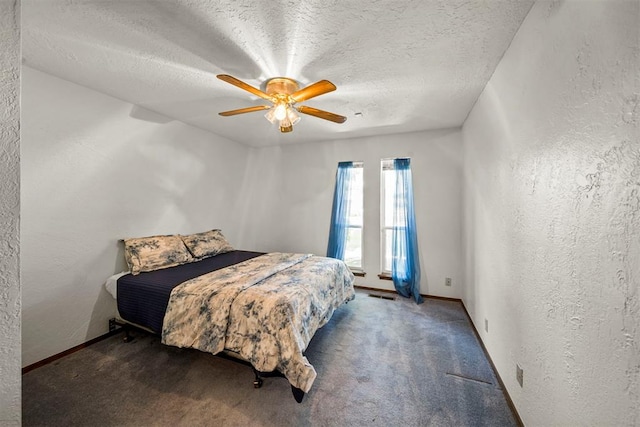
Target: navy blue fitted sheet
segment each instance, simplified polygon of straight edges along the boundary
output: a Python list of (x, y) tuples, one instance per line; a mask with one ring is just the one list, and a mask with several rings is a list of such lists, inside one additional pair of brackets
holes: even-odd
[(128, 274), (119, 278), (117, 282), (117, 305), (119, 314), (122, 319), (150, 329), (156, 333), (161, 335), (164, 316), (172, 289), (186, 281), (210, 272), (254, 258), (264, 254), (260, 252), (242, 251), (232, 251), (191, 263), (181, 265), (151, 272), (144, 272), (137, 275)]

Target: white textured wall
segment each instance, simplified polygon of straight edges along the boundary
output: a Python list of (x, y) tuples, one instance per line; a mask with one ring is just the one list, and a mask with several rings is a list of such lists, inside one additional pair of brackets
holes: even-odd
[(20, 332), (20, 252), (19, 229), (20, 203), (20, 137), (19, 133), (20, 105), (20, 48), (19, 7), (14, 1), (0, 0), (0, 79), (0, 426), (20, 426), (21, 413)]
[(115, 314), (115, 302), (102, 286), (107, 278), (125, 267), (120, 238), (158, 234), (190, 233), (221, 227), (231, 242), (237, 245), (240, 227), (236, 204), (244, 173), (248, 149), (236, 143), (178, 122), (161, 123), (163, 118), (136, 109), (130, 104), (23, 66), (22, 119), (22, 214), (21, 221), (23, 328), (23, 367), (107, 332), (107, 319)]
[[(377, 279), (380, 272), (380, 161), (385, 158), (411, 157), (420, 255), (422, 270), (421, 293), (451, 297), (461, 297), (462, 261), (461, 213), (462, 157), (462, 141), (460, 129), (379, 136), (319, 143), (295, 144), (254, 150), (246, 182), (252, 184), (244, 189), (245, 199), (251, 207), (242, 211), (255, 213), (253, 218), (243, 220), (247, 225), (243, 232), (243, 240), (258, 250), (301, 251), (322, 255), (326, 254), (337, 163), (341, 161), (363, 161), (365, 182), (364, 261), (365, 278), (357, 278), (357, 283), (364, 286), (393, 290), (393, 282)], [(452, 287), (445, 287), (445, 277), (452, 277)]]
[[(463, 127), (465, 167), (464, 227), (466, 271), (464, 301), (526, 425), (598, 425), (623, 426), (640, 425), (640, 302), (639, 298), (640, 264), (640, 4), (637, 0), (536, 2)], [(520, 388), (515, 379), (516, 362), (524, 368), (524, 388)], [(484, 332), (484, 318), (489, 320), (489, 332)]]

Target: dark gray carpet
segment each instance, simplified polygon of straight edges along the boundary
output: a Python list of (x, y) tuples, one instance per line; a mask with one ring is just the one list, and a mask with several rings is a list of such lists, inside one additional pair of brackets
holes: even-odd
[(126, 344), (117, 335), (23, 375), (23, 426), (244, 426), (339, 426), (362, 425), (407, 426), (506, 426), (517, 425), (493, 372), (481, 349), (460, 303), (428, 298), (421, 306), (399, 296), (395, 301), (367, 297), (368, 292), (358, 291), (356, 299), (338, 310), (330, 322), (317, 332), (305, 354), (319, 373), (314, 385), (301, 404), (295, 403), (288, 382), (283, 378), (265, 378), (263, 388), (253, 389), (253, 371), (245, 365), (197, 351), (163, 346), (156, 337), (137, 332), (134, 342)]

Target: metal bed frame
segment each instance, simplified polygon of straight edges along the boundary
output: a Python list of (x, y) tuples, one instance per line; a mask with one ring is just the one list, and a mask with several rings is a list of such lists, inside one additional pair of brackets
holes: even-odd
[[(253, 383), (254, 388), (261, 388), (263, 384), (263, 379), (269, 377), (279, 377), (284, 378), (284, 376), (280, 371), (265, 372), (259, 371), (249, 362), (243, 359), (238, 355), (232, 352), (226, 350), (213, 356), (215, 356), (251, 367), (255, 376)], [(133, 324), (122, 319), (114, 318), (109, 319), (109, 332), (112, 333), (120, 329), (124, 332), (123, 342), (127, 343), (131, 342), (134, 338), (131, 334), (131, 330), (136, 330), (141, 332), (158, 336), (158, 334), (150, 330), (139, 325)], [(305, 391), (291, 385), (292, 394), (297, 403), (301, 403), (305, 395)]]

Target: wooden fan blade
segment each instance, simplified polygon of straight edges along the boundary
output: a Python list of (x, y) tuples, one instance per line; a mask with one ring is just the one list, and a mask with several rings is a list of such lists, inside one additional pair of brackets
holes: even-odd
[(272, 97), (264, 92), (246, 83), (232, 76), (224, 74), (220, 74), (222, 75), (217, 75), (217, 78), (238, 87), (266, 100), (273, 101)]
[(306, 106), (300, 106), (296, 109), (301, 113), (318, 117), (327, 120), (338, 123), (344, 123), (347, 119), (346, 117), (329, 112)]
[(260, 111), (268, 109), (272, 108), (270, 107), (272, 106), (260, 105), (259, 106), (255, 106), (249, 107), (233, 110), (222, 112), (219, 113), (219, 115), (224, 116), (232, 116), (234, 115), (246, 113)]
[(301, 102), (326, 93), (336, 90), (336, 86), (328, 80), (322, 80), (297, 91), (290, 95), (291, 99), (296, 102)]

